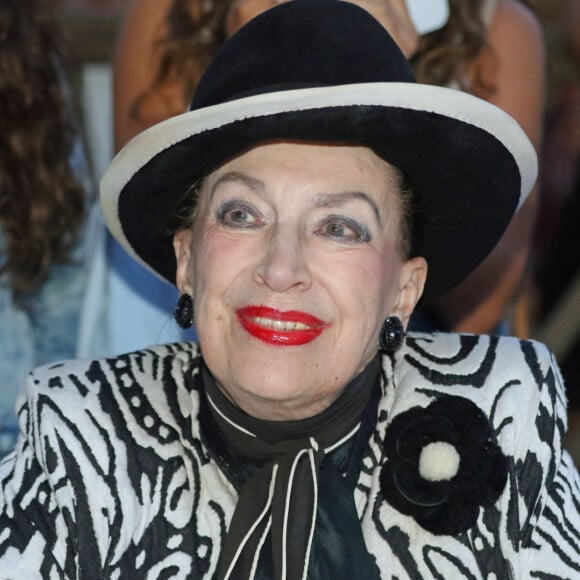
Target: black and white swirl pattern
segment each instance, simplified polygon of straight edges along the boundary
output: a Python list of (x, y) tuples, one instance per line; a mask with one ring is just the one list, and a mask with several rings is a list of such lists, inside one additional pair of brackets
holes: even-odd
[[(580, 578), (580, 486), (577, 474), (561, 444), (565, 428), (565, 402), (559, 371), (544, 346), (509, 338), (411, 334), (395, 356), (383, 358), (383, 396), (379, 406), (376, 430), (370, 440), (354, 496), (365, 539), (385, 578), (412, 579), (449, 578), (571, 578)], [(73, 361), (41, 368), (31, 373), (19, 412), (22, 433), (16, 454), (9, 455), (0, 466), (0, 579), (191, 579), (215, 577), (217, 559), (237, 498), (234, 488), (211, 457), (199, 431), (199, 394), (190, 378), (200, 371), (201, 358), (195, 344), (174, 344), (100, 361)], [(425, 407), (442, 394), (469, 398), (486, 414), (492, 426), (495, 440), (509, 460), (508, 484), (494, 507), (482, 509), (476, 526), (456, 536), (433, 535), (390, 506), (381, 495), (378, 476), (384, 463), (383, 438), (392, 417), (418, 405)]]

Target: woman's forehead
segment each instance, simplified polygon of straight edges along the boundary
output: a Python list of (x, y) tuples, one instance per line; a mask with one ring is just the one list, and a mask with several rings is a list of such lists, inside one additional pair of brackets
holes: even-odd
[(309, 185), (314, 188), (327, 186), (340, 189), (362, 188), (381, 193), (397, 192), (399, 184), (399, 174), (395, 168), (382, 159), (367, 147), (351, 145), (338, 145), (283, 142), (257, 146), (230, 160), (209, 175), (205, 182), (210, 189), (227, 176), (239, 177), (258, 186), (280, 178), (289, 185)]

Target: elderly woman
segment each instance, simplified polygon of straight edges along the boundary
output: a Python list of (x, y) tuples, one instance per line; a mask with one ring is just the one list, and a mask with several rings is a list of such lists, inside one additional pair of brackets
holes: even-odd
[(18, 450), (1, 465), (0, 577), (293, 579), (312, 578), (572, 578), (580, 575), (580, 489), (577, 475), (561, 445), (566, 413), (558, 371), (543, 346), (513, 339), (454, 335), (404, 335), (404, 326), (421, 295), (436, 295), (461, 280), (492, 248), (535, 181), (536, 165), (533, 149), (517, 124), (495, 107), (457, 91), (417, 85), (403, 56), (382, 26), (358, 6), (330, 0), (295, 1), (262, 13), (229, 41), (202, 78), (189, 112), (157, 125), (134, 139), (116, 158), (102, 181), (102, 203), (111, 232), (136, 258), (180, 289), (176, 318), (183, 327), (196, 323), (200, 344), (172, 344), (107, 360), (60, 363), (33, 371), (19, 412), (23, 431)]

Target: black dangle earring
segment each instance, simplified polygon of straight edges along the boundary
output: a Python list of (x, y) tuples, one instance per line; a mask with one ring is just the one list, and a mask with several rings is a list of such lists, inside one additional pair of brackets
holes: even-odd
[(188, 294), (182, 294), (179, 298), (175, 309), (174, 316), (177, 323), (182, 329), (189, 329), (193, 324), (193, 298)]
[(391, 316), (386, 318), (382, 325), (379, 337), (379, 344), (382, 351), (386, 353), (393, 353), (400, 347), (403, 341), (405, 334), (401, 320), (395, 316)]

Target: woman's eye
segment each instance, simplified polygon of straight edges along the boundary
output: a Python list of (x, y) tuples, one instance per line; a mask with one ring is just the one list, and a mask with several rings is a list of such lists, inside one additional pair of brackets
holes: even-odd
[(242, 204), (238, 202), (229, 202), (219, 207), (217, 214), (218, 221), (224, 225), (232, 227), (247, 228), (251, 228), (259, 225), (261, 216), (255, 209), (245, 204)]
[(332, 237), (343, 237), (349, 233), (353, 232), (348, 232), (344, 225), (339, 223), (331, 223), (326, 225), (324, 229), (326, 234)]
[(319, 229), (317, 233), (335, 240), (349, 242), (358, 242), (356, 241), (367, 242), (370, 240), (370, 234), (367, 228), (350, 219), (344, 218), (331, 218), (333, 219), (326, 220)]
[(255, 218), (247, 210), (241, 209), (236, 209), (226, 213), (224, 217), (224, 221), (229, 221), (230, 223), (241, 224), (247, 224), (255, 222)]

